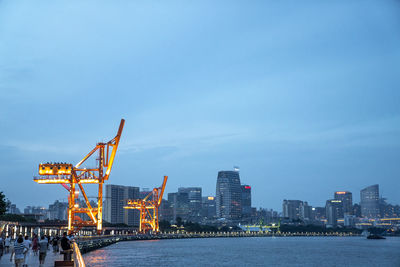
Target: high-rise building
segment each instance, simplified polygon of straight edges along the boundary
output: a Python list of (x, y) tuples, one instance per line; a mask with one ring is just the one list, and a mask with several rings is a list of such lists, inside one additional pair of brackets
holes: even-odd
[(167, 199), (163, 199), (159, 208), (159, 221), (165, 221), (172, 222), (173, 220), (173, 215), (170, 203), (169, 202)]
[(231, 220), (235, 220), (240, 219), (242, 212), (242, 208), (241, 201), (242, 197), (241, 192), (241, 187), (239, 173), (238, 171), (219, 171), (218, 174), (216, 188), (216, 210), (218, 218), (223, 218)]
[(52, 204), (50, 204), (48, 210), (47, 215), (48, 213), (47, 218), (50, 220), (67, 220), (68, 218), (67, 211), (68, 207), (68, 203), (66, 202), (61, 202), (57, 200)]
[(266, 209), (260, 208), (258, 211), (255, 207), (252, 211), (252, 213), (254, 213), (252, 220), (253, 222), (257, 224), (261, 222), (265, 224), (275, 223), (279, 221), (279, 216), (278, 212), (271, 209)]
[[(139, 199), (143, 199), (149, 194), (153, 192), (148, 188), (142, 188), (142, 189), (139, 193)], [(151, 196), (146, 200), (152, 200), (152, 196)]]
[(334, 194), (334, 199), (339, 200), (341, 200), (343, 205), (341, 217), (342, 219), (345, 214), (349, 215), (352, 215), (353, 213), (352, 193), (348, 191), (336, 191)]
[(132, 226), (139, 226), (139, 211), (134, 209), (124, 209), (123, 207), (125, 206), (128, 199), (139, 199), (139, 188), (137, 187), (116, 185), (108, 184), (106, 187), (106, 195), (104, 203), (104, 220), (110, 223), (114, 224), (123, 223)]
[(20, 210), (16, 207), (16, 204), (12, 204), (8, 199), (7, 204), (8, 208), (6, 212), (8, 214), (21, 214)]
[(343, 209), (343, 204), (341, 200), (331, 199), (333, 200), (327, 200), (326, 203), (326, 208), (325, 206), (326, 212), (327, 226), (334, 227), (338, 226), (337, 225), (337, 221), (340, 217), (341, 213)]
[(250, 217), (252, 212), (251, 205), (251, 186), (247, 185), (241, 185), (241, 196), (242, 212), (242, 216), (245, 217)]
[(295, 220), (300, 219), (300, 205), (304, 204), (303, 203), (303, 201), (299, 200), (285, 200), (287, 199), (283, 200), (282, 211), (283, 209), (283, 216), (284, 218), (288, 218), (291, 220)]
[(189, 208), (189, 219), (193, 221), (199, 221), (201, 216), (202, 196), (202, 188), (200, 187), (181, 187), (179, 188), (178, 189), (178, 193), (186, 193), (188, 194)]
[(353, 214), (358, 218), (362, 217), (361, 216), (361, 206), (359, 204), (355, 203), (353, 206)]
[(42, 215), (46, 215), (47, 211), (48, 210), (44, 207), (34, 206), (27, 206), (24, 210), (24, 214), (33, 214)]
[(303, 202), (301, 202), (299, 208), (299, 214), (300, 219), (304, 221), (311, 221), (313, 218), (312, 214), (313, 214), (312, 210), (312, 206), (309, 206), (307, 201)]
[(316, 208), (312, 208), (313, 212), (313, 217), (315, 225), (316, 224), (322, 224), (323, 220), (327, 219), (326, 218), (326, 207), (314, 207)]
[(168, 202), (170, 206), (172, 213), (172, 222), (176, 222), (178, 217), (179, 217), (184, 221), (188, 220), (189, 218), (190, 213), (189, 206), (189, 194), (187, 193), (182, 192), (178, 192), (176, 193), (168, 193)]
[(213, 219), (216, 215), (216, 198), (212, 196), (207, 196), (209, 197), (202, 197), (202, 217), (204, 217), (208, 219)]
[(372, 218), (376, 218), (379, 217), (380, 213), (379, 206), (379, 186), (380, 185), (376, 184), (365, 188), (360, 191), (360, 195), (361, 213), (362, 217)]

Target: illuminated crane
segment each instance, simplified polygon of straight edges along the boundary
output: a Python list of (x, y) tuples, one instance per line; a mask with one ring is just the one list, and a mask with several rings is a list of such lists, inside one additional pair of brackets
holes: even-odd
[(127, 200), (127, 206), (124, 206), (125, 209), (138, 209), (140, 212), (140, 219), (139, 232), (144, 233), (149, 231), (158, 232), (159, 230), (159, 208), (161, 204), (163, 195), (168, 177), (169, 176), (165, 176), (161, 187), (155, 188), (143, 199), (131, 200)]
[[(125, 120), (121, 119), (120, 125), (116, 137), (105, 143), (98, 143), (93, 150), (88, 153), (81, 161), (74, 166), (68, 163), (51, 163), (39, 164), (39, 177), (34, 177), (34, 181), (40, 184), (60, 184), (69, 191), (68, 202), (68, 232), (71, 233), (76, 231), (85, 226), (96, 226), (98, 235), (102, 233), (102, 218), (103, 196), (103, 185), (104, 181), (108, 180), (114, 160), (124, 125)], [(84, 190), (82, 184), (98, 184), (97, 207), (92, 207)], [(98, 166), (93, 168), (83, 168), (81, 165), (93, 155), (98, 150)], [(78, 198), (80, 188), (87, 207), (79, 207), (75, 200)], [(83, 220), (75, 213), (81, 213), (86, 214), (90, 217), (88, 221)]]

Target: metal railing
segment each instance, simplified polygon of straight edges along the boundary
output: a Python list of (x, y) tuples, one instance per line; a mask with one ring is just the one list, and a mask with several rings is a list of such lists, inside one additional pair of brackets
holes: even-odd
[(81, 254), (78, 244), (75, 242), (72, 243), (73, 249), (73, 253), (74, 267), (85, 267), (85, 263)]

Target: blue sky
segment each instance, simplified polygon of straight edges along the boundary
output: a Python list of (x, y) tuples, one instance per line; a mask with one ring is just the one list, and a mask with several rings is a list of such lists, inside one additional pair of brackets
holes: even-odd
[(66, 199), (65, 189), (56, 185), (37, 185), (31, 179), (37, 172), (37, 164), (46, 161), (65, 161), (76, 163), (99, 141), (105, 141), (114, 136), (121, 118), (126, 118), (126, 123), (116, 160), (109, 183), (152, 188), (160, 184), (164, 175), (170, 175), (166, 192), (175, 192), (179, 186), (202, 186), (204, 195), (214, 195), (218, 170), (231, 170), (236, 165), (241, 167), (241, 181), (253, 187), (253, 206), (280, 209), (283, 199), (301, 199), (320, 207), (338, 190), (352, 190), (355, 200), (359, 201), (359, 190), (369, 185), (379, 183), (384, 196), (392, 203), (400, 203), (399, 185), (400, 160), (400, 1), (251, 1), (100, 1), (4, 1), (0, 2), (0, 168), (0, 189), (21, 208), (27, 205), (47, 205), (56, 199)]

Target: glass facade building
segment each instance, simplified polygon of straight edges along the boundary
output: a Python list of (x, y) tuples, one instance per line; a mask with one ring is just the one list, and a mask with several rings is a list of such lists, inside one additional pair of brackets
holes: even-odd
[(108, 184), (105, 191), (106, 191), (104, 205), (104, 214), (103, 212), (104, 220), (113, 224), (123, 223), (132, 226), (139, 226), (139, 211), (132, 209), (124, 209), (125, 204), (128, 199), (139, 199), (139, 188), (137, 187), (116, 185)]
[(380, 213), (379, 204), (379, 186), (380, 185), (376, 184), (365, 188), (360, 191), (361, 207), (361, 213), (362, 217), (372, 218), (376, 218), (379, 217)]
[(251, 207), (251, 186), (247, 185), (242, 185), (241, 187), (242, 201), (241, 199), (242, 207), (242, 215), (245, 217), (250, 217), (251, 215), (252, 210)]
[(178, 193), (187, 193), (188, 195), (189, 215), (190, 219), (194, 221), (198, 221), (199, 220), (201, 216), (202, 200), (202, 188), (200, 187), (182, 187), (178, 188)]
[(333, 200), (327, 200), (326, 202), (326, 206), (325, 208), (326, 212), (327, 226), (333, 227), (337, 227), (337, 221), (340, 217), (341, 219), (341, 214), (343, 210), (343, 204), (341, 200), (331, 199)]
[(340, 218), (343, 218), (345, 214), (350, 215), (354, 214), (353, 213), (353, 210), (352, 193), (348, 191), (337, 191), (336, 193), (335, 191), (334, 198), (336, 200), (341, 200), (343, 205), (342, 210), (340, 216)]
[(219, 171), (218, 174), (216, 188), (216, 212), (218, 218), (223, 218), (231, 220), (240, 219), (242, 212), (242, 203), (241, 205), (242, 195), (239, 171)]
[(169, 203), (172, 215), (172, 222), (176, 222), (177, 218), (179, 217), (184, 221), (188, 220), (190, 215), (189, 202), (189, 194), (187, 193), (182, 192), (179, 192), (175, 193), (168, 193), (168, 203)]

